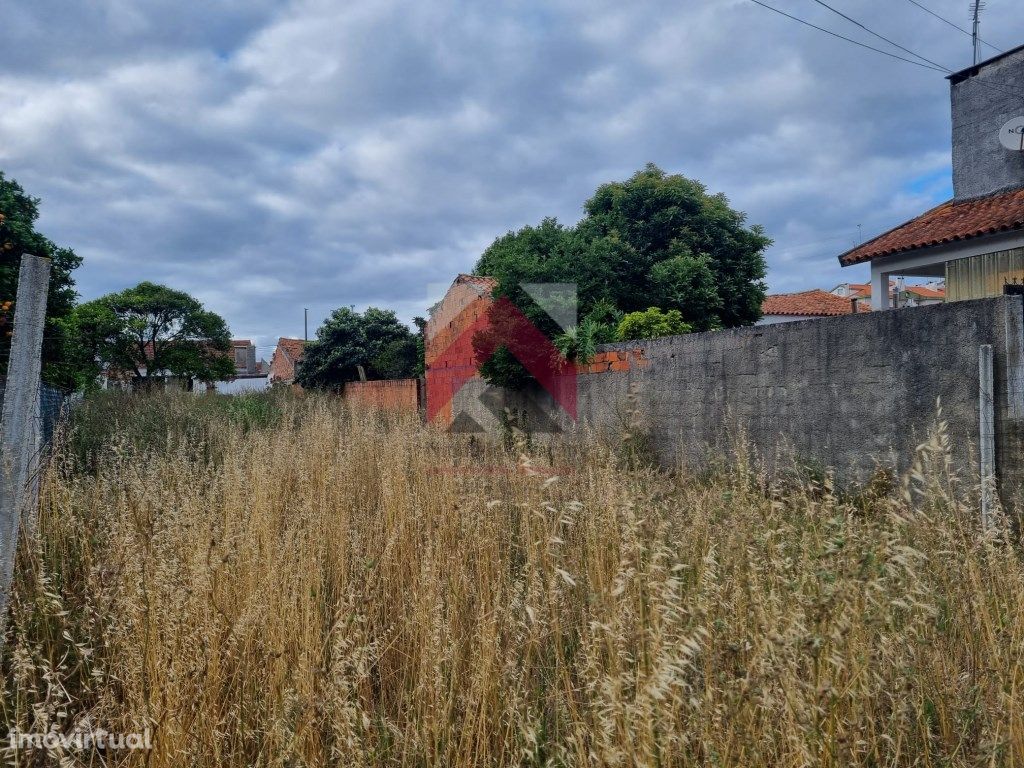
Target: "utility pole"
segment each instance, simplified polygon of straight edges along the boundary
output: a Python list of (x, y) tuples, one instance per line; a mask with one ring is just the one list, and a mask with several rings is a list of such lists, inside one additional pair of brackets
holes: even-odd
[(32, 498), (33, 474), (37, 461), (40, 394), (41, 355), (51, 262), (46, 258), (24, 254), (21, 261), (16, 298), (13, 334), (0, 425), (0, 646), (2, 646), (22, 515), (33, 516), (37, 499)]
[(983, 0), (976, 0), (971, 5), (971, 11), (973, 19), (973, 30), (972, 34), (973, 46), (973, 62), (975, 66), (980, 62), (980, 16), (981, 12), (985, 7)]
[(304, 308), (304, 341), (308, 343), (308, 308)]

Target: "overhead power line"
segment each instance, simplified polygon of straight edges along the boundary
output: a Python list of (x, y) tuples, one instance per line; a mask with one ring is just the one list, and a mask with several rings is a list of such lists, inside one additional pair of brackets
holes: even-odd
[[(920, 60), (909, 59), (889, 51), (874, 47), (819, 26), (788, 13), (759, 0), (751, 0), (751, 2), (801, 24), (834, 37), (909, 64), (946, 74), (953, 74), (954, 70), (917, 54), (880, 35), (859, 22), (838, 11), (820, 0), (814, 0), (877, 37), (917, 57)], [(1012, 95), (1024, 99), (1024, 95), (1009, 83), (997, 83), (978, 80), (977, 84), (982, 87)]]
[(877, 38), (918, 59), (941, 69), (947, 72), (953, 72), (950, 68), (929, 59), (911, 50), (876, 32), (857, 20), (838, 10), (822, 0), (815, 0), (813, 1), (836, 14)]
[[(960, 32), (969, 37), (973, 37), (973, 32), (963, 28), (923, 5), (916, 0), (907, 0), (908, 2)], [(980, 38), (979, 39), (980, 42), (996, 51), (998, 53), (1006, 52), (994, 45)]]
[(801, 24), (858, 46), (913, 65), (932, 70), (947, 73), (951, 71), (938, 65), (933, 66), (919, 61), (906, 58), (885, 50), (874, 47), (819, 26), (778, 9), (759, 0), (750, 0), (755, 4)]

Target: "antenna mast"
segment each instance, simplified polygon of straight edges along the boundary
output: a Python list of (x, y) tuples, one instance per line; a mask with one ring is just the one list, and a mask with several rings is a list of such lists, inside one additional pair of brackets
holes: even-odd
[(981, 11), (985, 9), (986, 5), (983, 0), (976, 0), (970, 5), (970, 10), (973, 20), (973, 31), (972, 35), (973, 45), (973, 61), (974, 65), (978, 65), (980, 58), (980, 40), (979, 36), (980, 26), (980, 17)]

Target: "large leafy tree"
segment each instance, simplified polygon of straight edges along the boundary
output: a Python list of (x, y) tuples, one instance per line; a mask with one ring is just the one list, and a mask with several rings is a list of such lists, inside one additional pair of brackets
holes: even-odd
[[(578, 287), (578, 325), (596, 342), (611, 341), (623, 314), (655, 308), (678, 311), (686, 327), (701, 330), (753, 324), (760, 316), (766, 270), (764, 251), (771, 242), (759, 226), (747, 226), (744, 213), (733, 210), (723, 195), (710, 195), (701, 183), (678, 175), (670, 175), (650, 164), (626, 181), (602, 185), (585, 205), (585, 217), (574, 227), (565, 227), (552, 218), (500, 237), (483, 253), (474, 270), (476, 274), (494, 276), (498, 281), (494, 296), (507, 296), (542, 330), (557, 339), (559, 331), (550, 319), (519, 287), (522, 283), (573, 283)], [(500, 348), (480, 369), (489, 382), (518, 388), (531, 378), (505, 348)]]
[(36, 230), (39, 200), (27, 194), (19, 183), (0, 172), (0, 375), (5, 374), (9, 360), (13, 314), (22, 253), (26, 253), (51, 258), (51, 269), (46, 316), (47, 320), (42, 353), (42, 373), (44, 381), (56, 386), (68, 387), (74, 384), (78, 370), (67, 356), (67, 342), (62, 321), (71, 313), (77, 296), (71, 272), (81, 264), (81, 259), (71, 249), (58, 246)]
[(747, 226), (745, 214), (731, 208), (724, 194), (709, 194), (703, 184), (679, 175), (669, 175), (651, 163), (628, 180), (602, 185), (585, 205), (586, 216), (577, 227), (590, 242), (611, 241), (623, 256), (614, 262), (615, 281), (612, 287), (616, 305), (625, 312), (641, 311), (650, 306), (651, 295), (657, 298), (663, 309), (679, 309), (685, 320), (697, 329), (750, 325), (760, 318), (765, 289), (766, 264), (763, 251), (772, 243), (760, 226)]
[(339, 390), (346, 382), (358, 380), (360, 366), (369, 380), (408, 378), (416, 375), (419, 358), (417, 338), (406, 325), (400, 322), (393, 311), (370, 307), (363, 313), (344, 307), (334, 311), (318, 330), (316, 340), (307, 346), (295, 380), (305, 388)]
[(142, 383), (165, 374), (208, 381), (230, 378), (234, 373), (234, 363), (230, 356), (230, 332), (224, 320), (186, 293), (146, 281), (132, 288), (77, 306), (66, 323), (68, 335), (72, 339), (79, 370), (86, 371), (94, 365), (93, 376), (102, 367), (125, 374)]

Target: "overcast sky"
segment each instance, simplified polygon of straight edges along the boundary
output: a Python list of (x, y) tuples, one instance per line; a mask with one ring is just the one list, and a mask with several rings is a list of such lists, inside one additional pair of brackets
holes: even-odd
[[(227, 319), (235, 336), (255, 338), (267, 358), (277, 336), (302, 336), (302, 307), (310, 307), (310, 333), (330, 310), (343, 305), (392, 307), (406, 320), (427, 309), (431, 284), (447, 283), (499, 235), (550, 215), (572, 224), (598, 183), (625, 178), (648, 162), (699, 179), (765, 227), (776, 243), (769, 253), (769, 288), (779, 293), (867, 279), (867, 267), (839, 270), (836, 255), (854, 244), (860, 224), (866, 239), (951, 196), (948, 84), (942, 74), (906, 64), (828, 37), (743, 0), (454, 2), (194, 0), (4, 0), (0, 5), (0, 167), (42, 200), (41, 231), (85, 257), (76, 279), (84, 300), (149, 279), (189, 291)], [(970, 39), (904, 0), (830, 0), (830, 4), (916, 52), (956, 70), (970, 64)], [(981, 37), (1005, 49), (1024, 42), (1024, 17), (1016, 0), (989, 0)], [(873, 45), (887, 46), (810, 0), (766, 0), (769, 4)], [(920, 0), (923, 5), (967, 28), (967, 0)]]

